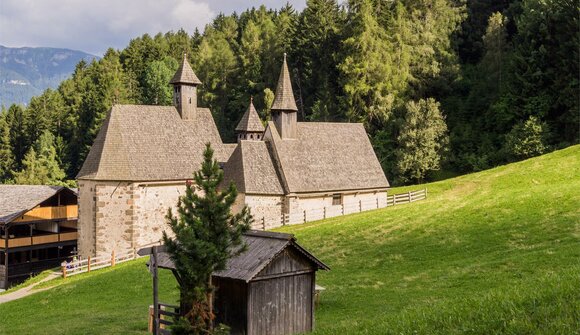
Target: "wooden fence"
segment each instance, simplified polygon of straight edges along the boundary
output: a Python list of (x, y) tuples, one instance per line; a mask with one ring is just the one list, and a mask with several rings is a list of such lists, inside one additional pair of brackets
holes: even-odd
[(84, 259), (80, 259), (69, 262), (64, 261), (61, 265), (62, 278), (65, 278), (82, 273), (88, 272), (107, 267), (114, 267), (116, 264), (121, 263), (138, 258), (137, 251), (133, 250), (129, 252), (121, 254), (116, 254), (113, 250), (112, 254), (98, 257), (92, 257), (90, 256)]
[(378, 198), (366, 201), (360, 200), (357, 202), (315, 209), (310, 209), (282, 215), (279, 220), (268, 220), (264, 217), (259, 221), (254, 224), (254, 228), (262, 229), (264, 230), (287, 225), (300, 224), (312, 221), (320, 220), (337, 216), (355, 213), (409, 203), (421, 200), (426, 199), (427, 195), (427, 188), (422, 190), (412, 191), (396, 194), (386, 196), (386, 201)]

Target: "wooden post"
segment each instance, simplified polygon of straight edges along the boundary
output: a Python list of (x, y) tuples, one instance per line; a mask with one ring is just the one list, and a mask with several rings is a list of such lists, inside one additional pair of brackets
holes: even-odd
[(115, 265), (115, 251), (113, 250), (111, 254), (111, 267), (114, 267)]
[(344, 207), (344, 203), (341, 203), (341, 212), (343, 216), (345, 214)]
[(409, 191), (408, 194), (408, 201), (410, 204), (411, 200), (411, 191)]
[(158, 290), (158, 277), (157, 250), (157, 246), (153, 246), (152, 249), (151, 260), (153, 267), (153, 301), (154, 307), (153, 330), (153, 334), (156, 335), (158, 334), (159, 326), (159, 313)]
[(264, 218), (263, 216), (262, 221), (263, 230), (266, 230), (265, 217)]
[(359, 212), (362, 212), (362, 200), (359, 200)]
[(326, 214), (327, 210), (326, 205), (323, 209), (323, 218), (326, 219), (326, 218), (327, 212)]
[(65, 278), (66, 280), (67, 272), (66, 265), (61, 265), (62, 276), (64, 280)]
[(89, 254), (87, 261), (87, 272), (90, 272), (91, 270), (91, 257)]
[(304, 218), (304, 222), (307, 222), (306, 211), (305, 209), (303, 212)]
[(376, 201), (376, 207), (378, 210), (379, 206), (379, 199), (377, 196)]
[(425, 187), (424, 192), (424, 197), (426, 200), (427, 196), (427, 190)]

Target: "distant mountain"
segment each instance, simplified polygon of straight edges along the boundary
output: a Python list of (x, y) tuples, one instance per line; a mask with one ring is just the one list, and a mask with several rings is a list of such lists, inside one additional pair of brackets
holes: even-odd
[(31, 97), (41, 94), (46, 88), (56, 88), (62, 81), (70, 76), (73, 72), (77, 63), (82, 59), (88, 62), (99, 57), (82, 52), (73, 50), (56, 48), (32, 48), (28, 47), (16, 48), (12, 48), (0, 46), (0, 104), (7, 108), (14, 103), (28, 104)]

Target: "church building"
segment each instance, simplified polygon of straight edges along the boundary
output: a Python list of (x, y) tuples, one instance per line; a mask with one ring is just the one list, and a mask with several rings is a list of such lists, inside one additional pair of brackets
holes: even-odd
[(215, 157), (224, 169), (225, 182), (234, 181), (239, 192), (236, 209), (248, 204), (256, 221), (256, 228), (280, 226), (281, 215), (332, 206), (341, 206), (370, 200), (386, 203), (386, 191), (389, 185), (362, 124), (348, 123), (298, 122), (296, 105), (285, 57), (283, 62), (275, 97), (271, 110), (272, 120), (264, 124), (250, 101), (249, 107), (236, 128), (237, 144), (223, 144), (210, 110), (197, 106), (197, 87), (201, 84), (185, 57), (170, 83), (174, 86), (174, 106), (114, 105), (109, 112), (77, 178), (79, 189), (79, 218), (78, 245), (80, 254), (86, 256), (128, 251), (158, 242), (163, 231), (168, 229), (165, 217), (168, 208), (176, 205), (178, 197), (184, 194), (186, 181), (192, 179), (193, 172), (200, 168), (206, 143), (211, 143)]

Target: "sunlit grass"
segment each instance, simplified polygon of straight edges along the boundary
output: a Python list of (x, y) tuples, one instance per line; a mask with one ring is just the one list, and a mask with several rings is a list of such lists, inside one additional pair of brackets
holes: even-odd
[[(326, 288), (316, 313), (316, 334), (579, 334), (580, 323), (580, 146), (575, 146), (546, 156), (482, 172), (426, 185), (430, 196), (426, 201), (278, 229), (296, 234), (299, 242), (331, 267), (331, 271), (318, 273), (318, 283)], [(142, 259), (109, 269), (66, 279), (58, 287), (0, 306), (0, 334), (146, 334), (147, 309), (151, 301), (151, 279)], [(161, 290), (162, 300), (173, 303), (177, 297), (176, 283), (168, 271), (162, 271)], [(421, 188), (415, 186), (395, 191)]]

